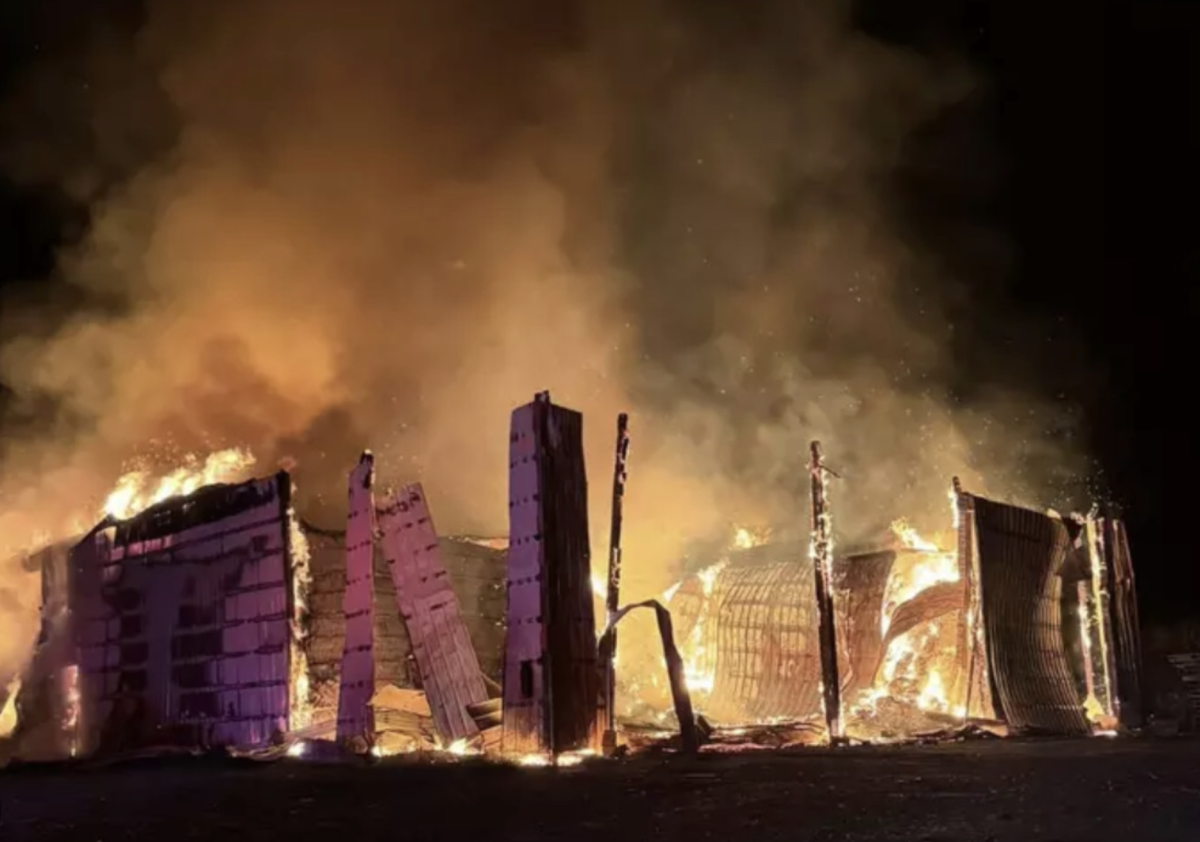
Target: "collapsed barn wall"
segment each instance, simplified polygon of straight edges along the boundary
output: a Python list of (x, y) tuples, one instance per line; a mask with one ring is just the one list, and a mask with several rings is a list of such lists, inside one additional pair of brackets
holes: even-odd
[(207, 487), (188, 497), (163, 502), (126, 521), (102, 523), (71, 552), (69, 595), (72, 639), (77, 651), (79, 711), (77, 743), (80, 754), (155, 744), (254, 746), (269, 742), (288, 731), (291, 699), (291, 565), (288, 553), (290, 478), (284, 472), (268, 479)]
[[(336, 717), (341, 658), (345, 639), (345, 617), (342, 606), (346, 584), (345, 531), (321, 529), (305, 522), (302, 526), (309, 546), (312, 582), (310, 592), (310, 635), (307, 649), (312, 691), (313, 721), (332, 724)], [(503, 668), (505, 552), (493, 543), (451, 536), (438, 539), (442, 561), (461, 606), (461, 613), (482, 671), (490, 680), (499, 682)], [(402, 688), (420, 689), (421, 685), (406, 627), (396, 608), (394, 585), (383, 552), (377, 551), (374, 563), (374, 628), (377, 661), (376, 688), (390, 683)]]
[(1062, 519), (973, 496), (971, 502), (980, 577), (979, 587), (993, 707), (1013, 731), (1081, 735), (1091, 733), (1068, 663), (1062, 628), (1062, 569), (1072, 537)]

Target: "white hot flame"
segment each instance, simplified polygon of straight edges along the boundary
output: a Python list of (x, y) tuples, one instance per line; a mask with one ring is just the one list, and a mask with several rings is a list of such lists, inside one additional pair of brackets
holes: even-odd
[(122, 476), (104, 503), (103, 514), (119, 519), (127, 519), (156, 504), (172, 498), (191, 494), (202, 487), (217, 483), (234, 481), (256, 462), (254, 456), (246, 451), (234, 448), (212, 453), (202, 462), (195, 456), (186, 457), (184, 464), (158, 479), (147, 470), (133, 470)]

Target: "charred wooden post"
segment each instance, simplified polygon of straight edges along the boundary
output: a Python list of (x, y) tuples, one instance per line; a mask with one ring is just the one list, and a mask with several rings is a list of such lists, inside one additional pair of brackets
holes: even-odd
[(586, 476), (583, 454), (581, 413), (553, 405), (545, 391), (531, 403), (513, 411), (510, 438), (510, 541), (508, 553), (507, 613), (502, 750), (507, 754), (551, 754), (598, 748), (598, 708), (601, 695), (590, 572)]
[(1079, 591), (1082, 597), (1081, 608), (1084, 619), (1083, 634), (1091, 687), (1089, 688), (1105, 716), (1115, 720), (1119, 717), (1119, 704), (1114, 691), (1115, 660), (1110, 642), (1112, 638), (1111, 613), (1112, 608), (1102, 525), (1094, 510), (1083, 522), (1083, 533), (1089, 565), (1089, 578)]
[(488, 700), (488, 694), (478, 660), (440, 552), (438, 537), (421, 484), (412, 484), (394, 493), (376, 510), (382, 547), (394, 583), (397, 608), (407, 628), (421, 681), (438, 733), (445, 745), (476, 736), (479, 730), (470, 709)]
[(1139, 727), (1143, 721), (1143, 702), (1141, 680), (1141, 643), (1134, 572), (1124, 523), (1112, 512), (1106, 512), (1102, 522), (1103, 546), (1106, 560), (1107, 586), (1110, 595), (1115, 686), (1114, 690), (1117, 702), (1117, 715), (1121, 725), (1130, 728)]
[(611, 614), (602, 637), (602, 645), (616, 634), (616, 624), (627, 614), (636, 608), (650, 608), (655, 611), (673, 703), (680, 728), (681, 751), (692, 754), (699, 750), (700, 736), (685, 676), (684, 662), (675, 642), (672, 618), (668, 609), (656, 600), (649, 600), (624, 607)]
[[(622, 550), (623, 501), (627, 476), (627, 460), (630, 441), (628, 431), (628, 415), (622, 412), (618, 417), (613, 483), (610, 536), (606, 598), (606, 622), (611, 623), (619, 608)], [(603, 751), (610, 755), (616, 748), (615, 683), (615, 661), (617, 646), (617, 634), (614, 627), (606, 637), (601, 651), (604, 673), (604, 685), (605, 729), (603, 739)]]
[(832, 588), (833, 553), (831, 519), (828, 509), (827, 490), (828, 469), (823, 464), (820, 442), (814, 441), (811, 445), (811, 462), (812, 516), (810, 553), (814, 566), (814, 577), (818, 612), (823, 704), (830, 740), (836, 742), (844, 737), (834, 608)]
[(343, 603), (346, 626), (344, 647), (340, 675), (337, 724), (337, 741), (358, 748), (370, 748), (374, 733), (374, 714), (370, 704), (375, 688), (374, 630), (374, 552), (375, 510), (373, 494), (374, 470), (374, 456), (368, 451), (362, 454), (358, 465), (349, 476), (349, 509), (346, 538), (346, 589)]

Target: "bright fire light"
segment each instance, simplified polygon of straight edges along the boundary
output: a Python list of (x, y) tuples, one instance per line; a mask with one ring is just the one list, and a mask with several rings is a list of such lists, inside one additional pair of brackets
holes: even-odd
[(247, 451), (233, 448), (212, 453), (202, 462), (195, 456), (186, 457), (184, 464), (157, 480), (147, 470), (133, 470), (122, 476), (104, 503), (103, 514), (119, 519), (127, 519), (156, 504), (175, 497), (186, 496), (207, 485), (237, 480), (255, 461), (254, 456)]

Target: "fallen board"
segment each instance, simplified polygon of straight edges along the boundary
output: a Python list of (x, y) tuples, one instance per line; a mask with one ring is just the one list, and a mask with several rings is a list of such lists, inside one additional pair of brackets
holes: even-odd
[(350, 743), (360, 739), (369, 745), (374, 732), (373, 711), (369, 703), (375, 692), (375, 670), (373, 641), (374, 617), (374, 576), (373, 569), (375, 514), (373, 495), (373, 456), (365, 452), (349, 478), (349, 510), (346, 541), (346, 587), (344, 599), (345, 639), (340, 676), (337, 724), (338, 742)]
[(376, 510), (382, 546), (394, 585), (396, 604), (407, 628), (422, 684), (438, 733), (446, 744), (476, 736), (478, 729), (467, 708), (486, 700), (488, 695), (478, 660), (439, 549), (439, 541), (421, 484), (401, 488)]

